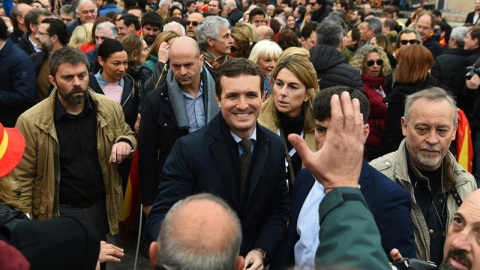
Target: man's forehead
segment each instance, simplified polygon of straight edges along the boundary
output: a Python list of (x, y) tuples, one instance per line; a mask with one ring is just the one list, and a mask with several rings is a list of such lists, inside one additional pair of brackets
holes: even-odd
[(449, 126), (453, 124), (454, 113), (453, 108), (450, 103), (446, 100), (429, 100), (425, 98), (421, 98), (414, 101), (411, 106), (409, 110), (409, 116), (414, 122), (412, 123), (416, 124), (420, 123), (440, 125), (449, 125)]
[(470, 194), (465, 200), (457, 211), (457, 213), (461, 215), (465, 218), (471, 219), (470, 220), (470, 222), (479, 222), (480, 224), (480, 208), (478, 207), (480, 204), (480, 190), (476, 190), (476, 191)]
[(61, 63), (58, 67), (58, 69), (57, 74), (64, 75), (75, 74), (84, 72), (88, 72), (88, 69), (85, 63), (74, 64), (68, 63)]
[(94, 9), (94, 4), (89, 1), (85, 1), (87, 2), (82, 3), (79, 8), (80, 12), (81, 11), (88, 9)]

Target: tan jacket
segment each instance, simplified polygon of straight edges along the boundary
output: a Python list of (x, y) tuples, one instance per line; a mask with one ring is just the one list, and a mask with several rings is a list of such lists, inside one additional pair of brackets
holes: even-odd
[[(10, 181), (18, 186), (20, 193), (15, 201), (7, 202), (16, 208), (30, 214), (32, 219), (45, 220), (59, 215), (59, 193), (60, 173), (59, 146), (54, 122), (55, 98), (57, 94), (55, 88), (48, 98), (39, 103), (21, 115), (18, 120), (16, 126), (24, 136), (26, 145), (22, 160), (13, 172), (6, 177), (5, 181)], [(108, 164), (112, 146), (120, 140), (127, 140), (135, 150), (136, 144), (134, 133), (125, 122), (121, 106), (116, 102), (103, 95), (97, 94), (89, 88), (89, 96), (94, 103), (97, 115), (97, 142), (98, 156), (102, 171), (106, 193), (106, 208), (110, 231), (113, 235), (118, 233), (118, 222), (122, 205), (123, 195), (121, 180), (118, 174), (116, 164)]]
[[(370, 162), (372, 166), (405, 188), (410, 193), (412, 200), (412, 205), (411, 214), (414, 230), (417, 258), (424, 260), (430, 260), (430, 238), (426, 222), (421, 210), (416, 203), (414, 192), (414, 188), (411, 182), (408, 172), (408, 167), (406, 155), (408, 154), (405, 148), (405, 138), (401, 143), (398, 150), (378, 158)], [(475, 180), (473, 176), (462, 168), (456, 161), (452, 154), (448, 152), (443, 161), (445, 166), (444, 170), (445, 172), (444, 176), (446, 181), (453, 181), (462, 201), (477, 188)], [(458, 207), (452, 195), (450, 193), (447, 199), (447, 231), (453, 219), (453, 216)]]

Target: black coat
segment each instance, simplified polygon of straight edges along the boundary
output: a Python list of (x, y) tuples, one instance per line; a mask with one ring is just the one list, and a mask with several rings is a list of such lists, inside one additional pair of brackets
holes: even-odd
[(439, 40), (437, 36), (435, 35), (432, 36), (423, 42), (423, 45), (432, 53), (434, 58), (435, 58), (442, 54), (443, 52), (443, 51), (439, 43)]
[(18, 42), (19, 43), (16, 43), (20, 49), (22, 49), (28, 55), (30, 55), (36, 52), (36, 51), (33, 46), (29, 39), (29, 34), (30, 36), (31, 32), (25, 32), (24, 34)]
[(202, 129), (177, 140), (164, 166), (162, 178), (159, 185), (159, 193), (153, 206), (146, 224), (147, 237), (151, 242), (157, 239), (161, 225), (166, 214), (176, 202), (191, 195), (204, 192), (211, 193), (224, 199), (238, 215), (242, 226), (243, 238), (241, 246), (240, 255), (245, 256), (253, 247), (259, 247), (266, 251), (271, 259), (286, 229), (289, 204), (288, 189), (285, 180), (285, 163), (283, 143), (278, 135), (257, 124), (256, 130), (257, 138), (255, 144), (246, 190), (248, 190), (242, 204), (240, 196), (240, 164), (238, 146), (231, 135), (230, 129), (220, 112)]
[(479, 89), (475, 90), (470, 90), (466, 88), (466, 71), (467, 67), (472, 66), (480, 57), (480, 48), (477, 49), (466, 51), (466, 58), (465, 56), (462, 66), (458, 70), (456, 79), (454, 83), (455, 88), (454, 90), (457, 100), (457, 106), (465, 112), (467, 116), (469, 121), (472, 121), (474, 102), (476, 98)]
[(364, 93), (362, 80), (359, 72), (351, 66), (345, 63), (345, 59), (341, 52), (335, 48), (325, 45), (316, 45), (310, 49), (310, 59), (317, 73), (317, 77), (319, 80), (320, 89), (324, 89), (333, 86), (342, 85), (352, 87)]
[(229, 22), (231, 27), (235, 26), (236, 23), (242, 18), (243, 18), (244, 13), (240, 10), (237, 8), (233, 10), (232, 10), (230, 14), (228, 14), (227, 19)]
[(311, 21), (315, 21), (319, 23), (320, 24), (330, 13), (329, 9), (328, 8), (326, 5), (323, 5), (320, 9), (314, 12), (312, 12)]
[(473, 19), (474, 20), (475, 11), (468, 13), (465, 21), (465, 24), (470, 23), (474, 25), (476, 24), (476, 20), (474, 23)]
[(435, 59), (435, 63), (431, 70), (432, 76), (438, 79), (442, 84), (446, 86), (455, 94), (464, 89), (458, 89), (454, 84), (454, 83), (458, 76), (460, 70), (462, 70), (463, 64), (466, 56), (466, 52), (460, 48), (458, 49), (448, 49), (441, 55)]
[(404, 106), (406, 97), (418, 91), (431, 87), (444, 87), (435, 77), (430, 76), (427, 80), (410, 85), (402, 85), (395, 83), (391, 92), (385, 97), (384, 102), (388, 103), (387, 114), (385, 125), (385, 129), (381, 141), (378, 155), (381, 156), (397, 150), (404, 137), (402, 132), (401, 119), (404, 115)]

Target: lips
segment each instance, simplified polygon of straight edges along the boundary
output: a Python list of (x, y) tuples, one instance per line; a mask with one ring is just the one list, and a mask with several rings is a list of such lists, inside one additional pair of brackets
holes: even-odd
[(457, 269), (469, 269), (469, 266), (468, 268), (467, 263), (461, 260), (457, 260), (459, 259), (456, 257), (451, 257), (450, 260), (450, 264), (456, 268)]

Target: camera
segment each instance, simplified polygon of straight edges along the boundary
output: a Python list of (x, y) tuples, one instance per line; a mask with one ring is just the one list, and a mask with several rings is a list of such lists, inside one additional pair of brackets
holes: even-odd
[(466, 69), (467, 72), (466, 75), (465, 74), (467, 80), (469, 80), (476, 74), (480, 76), (480, 67), (475, 66), (477, 65), (471, 65), (473, 66), (468, 66)]
[(417, 259), (407, 258), (402, 258), (402, 259), (394, 261), (393, 264), (398, 270), (434, 270), (438, 269), (434, 262), (429, 261), (425, 261)]

